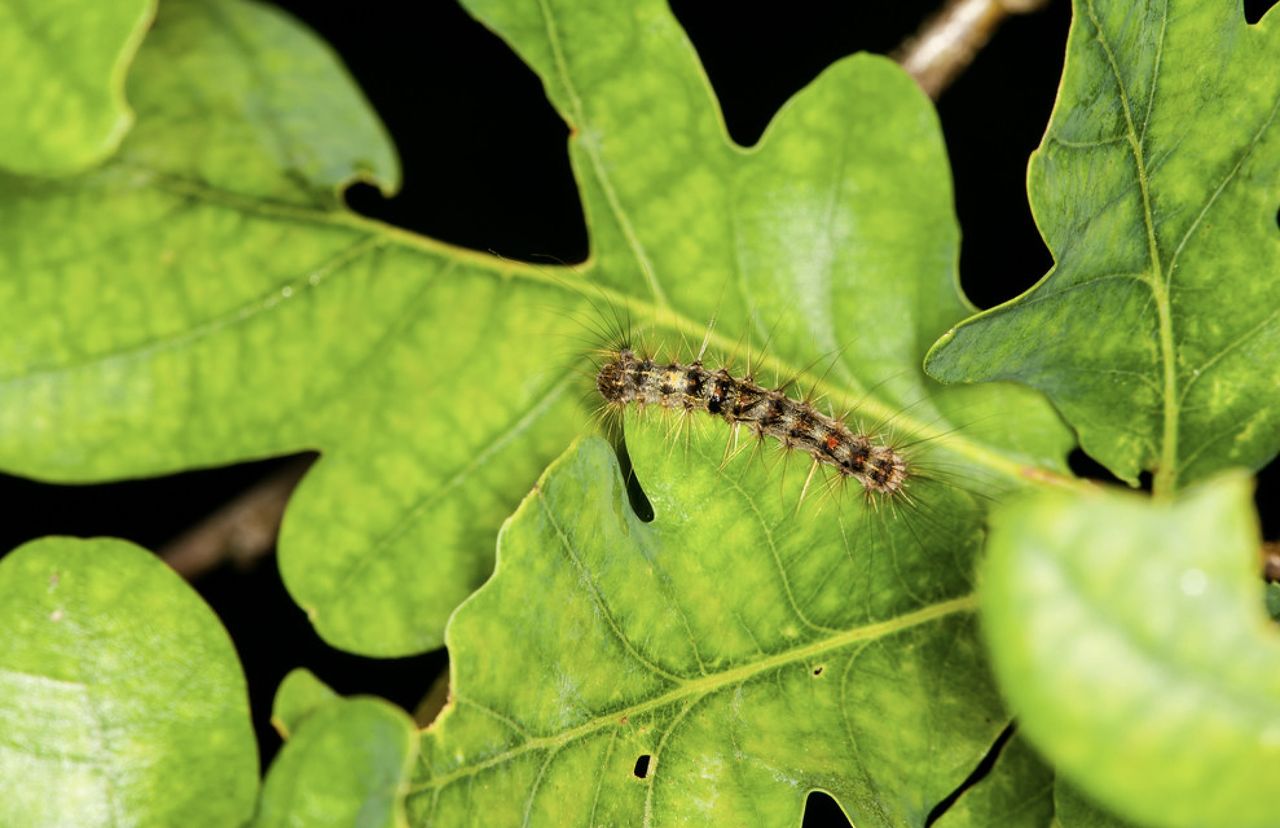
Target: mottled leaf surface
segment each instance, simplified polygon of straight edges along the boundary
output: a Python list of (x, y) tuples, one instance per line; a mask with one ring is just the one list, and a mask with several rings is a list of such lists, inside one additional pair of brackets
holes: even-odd
[[(713, 342), (742, 359), (749, 343), (769, 345), (759, 373), (791, 379), (829, 395), (836, 406), (853, 405), (869, 422), (892, 420), (900, 430), (920, 436), (938, 435), (962, 424), (953, 446), (1005, 474), (1019, 474), (1012, 459), (1058, 468), (1069, 440), (1042, 401), (1013, 386), (944, 390), (918, 368), (924, 352), (940, 333), (970, 310), (955, 281), (958, 238), (945, 148), (932, 106), (906, 74), (885, 58), (860, 54), (833, 66), (783, 107), (757, 145), (746, 150), (731, 143), (696, 54), (665, 2), (465, 0), (466, 7), (508, 41), (541, 77), (550, 99), (575, 132), (570, 151), (592, 234), (592, 276), (635, 298), (633, 314), (664, 329), (656, 339), (670, 346), (675, 335), (697, 344), (711, 319), (718, 320)], [(1021, 416), (991, 422), (1013, 410)]]
[(5, 77), (0, 86), (0, 170), (43, 176), (72, 174), (100, 161), (117, 148), (132, 122), (132, 114), (124, 98), (124, 76), (154, 13), (155, 0), (8, 0), (0, 6), (0, 52)]
[(989, 772), (964, 792), (932, 825), (938, 828), (950, 828), (999, 826), (1003, 828), (1045, 828), (1131, 828), (1131, 824), (1105, 811), (1055, 774), (1021, 735), (1014, 735), (1003, 748)]
[(294, 497), (280, 542), (280, 563), (289, 588), (327, 640), (363, 652), (392, 654), (438, 646), (447, 613), (489, 574), (496, 525), (575, 430), (569, 363), (548, 361), (548, 352), (567, 353), (573, 297), (536, 273), (434, 244), (357, 218), (341, 207), (336, 190), (352, 178), (366, 178), (391, 191), (399, 180), (394, 151), (350, 80), (328, 51), (292, 21), (266, 6), (197, 0), (166, 3), (130, 74), (130, 95), (139, 123), (114, 159), (92, 175), (60, 182), (0, 177), (0, 394), (0, 462), (11, 471), (72, 482), (151, 474), (320, 447), (325, 455)]
[(122, 541), (51, 538), (27, 544), (0, 559), (0, 629), (4, 629), (0, 662), (0, 824), (14, 828), (45, 826), (224, 826), (242, 824), (251, 814), (257, 786), (258, 763), (244, 679), (232, 643), (213, 613), (181, 578), (148, 552)]
[(1177, 501), (1153, 501), (1123, 492), (1042, 492), (994, 511), (981, 592), (984, 625), (997, 675), (1025, 734), (1067, 778), (1105, 806), (1137, 822), (1174, 826), (1208, 825), (1261, 826), (1275, 824), (1274, 806), (1257, 792), (1266, 786), (1280, 754), (1280, 636), (1265, 610), (1257, 578), (1258, 532), (1248, 479), (1234, 474), (1191, 489)]
[(987, 828), (994, 825), (1003, 828), (1042, 828), (1053, 824), (1055, 780), (1053, 771), (1045, 765), (1021, 736), (1014, 735), (1002, 748), (989, 772), (964, 792), (933, 824), (936, 828)]
[(1029, 169), (1029, 189), (1034, 216), (1056, 260), (1053, 271), (1026, 295), (965, 321), (930, 354), (929, 371), (947, 381), (1014, 379), (1044, 390), (1077, 431), (1084, 449), (1124, 480), (1135, 482), (1141, 470), (1155, 470), (1157, 489), (1166, 491), (1231, 466), (1261, 467), (1280, 450), (1280, 411), (1269, 394), (1280, 381), (1280, 169), (1280, 73), (1280, 18), (1273, 12), (1256, 25), (1246, 24), (1239, 0), (1076, 0), (1066, 66), (1053, 119)]
[(583, 426), (583, 335), (618, 308), (663, 344), (700, 340), (712, 315), (721, 318), (711, 342), (723, 354), (771, 342), (761, 373), (797, 379), (870, 423), (892, 422), (897, 434), (942, 445), (961, 478), (1010, 482), (1060, 464), (1069, 439), (1046, 404), (1023, 388), (939, 389), (917, 367), (927, 343), (968, 311), (954, 284), (957, 237), (942, 139), (928, 101), (885, 59), (858, 56), (834, 67), (786, 107), (759, 146), (746, 152), (729, 142), (696, 55), (664, 3), (477, 3), (471, 8), (529, 60), (576, 134), (571, 150), (592, 232), (592, 259), (579, 269), (532, 268), (457, 250), (350, 215), (334, 192), (355, 177), (393, 189), (398, 177), (393, 151), (344, 72), (311, 37), (265, 6), (178, 0), (166, 5), (130, 76), (138, 125), (113, 162), (96, 174), (62, 184), (15, 178), (0, 180), (0, 200), (9, 219), (0, 228), (0, 352), (0, 464), (11, 471), (69, 481), (137, 476), (318, 447), (324, 455), (296, 493), (281, 534), (280, 561), (286, 584), (328, 642), (367, 654), (396, 655), (438, 646), (447, 613), (489, 573), (496, 528), (544, 466)]
[(1070, 785), (1059, 780), (1053, 790), (1053, 801), (1058, 825), (1062, 828), (1133, 828), (1134, 824), (1123, 820), (1103, 810)]
[(950, 487), (921, 485), (918, 496), (940, 523), (869, 508), (856, 493), (846, 492), (796, 510), (803, 478), (744, 452), (722, 465), (725, 430), (720, 423), (691, 424), (687, 443), (673, 451), (660, 425), (630, 422), (629, 454), (656, 516), (650, 524), (636, 518), (612, 449), (599, 438), (586, 439), (557, 462), (502, 530), (497, 573), (454, 614), (447, 635), (452, 667), (451, 704), (423, 735), (422, 757), (408, 801), (414, 825), (797, 824), (809, 790), (829, 791), (859, 826), (917, 824), (972, 771), (1006, 723), (976, 635), (970, 563), (982, 535), (960, 493)]

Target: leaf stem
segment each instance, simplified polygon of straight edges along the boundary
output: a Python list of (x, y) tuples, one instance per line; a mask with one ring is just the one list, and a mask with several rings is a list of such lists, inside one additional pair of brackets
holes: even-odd
[(1163, 376), (1162, 435), (1160, 453), (1153, 478), (1152, 495), (1158, 497), (1172, 496), (1177, 486), (1179, 398), (1171, 302), (1159, 245), (1156, 235), (1144, 143), (1147, 125), (1144, 121), (1140, 132), (1134, 118), (1133, 106), (1118, 60), (1107, 39), (1092, 0), (1086, 0), (1087, 13), (1096, 33), (1096, 39), (1108, 62), (1119, 95), (1141, 200), (1142, 213), (1151, 271), (1143, 276), (1152, 293), (1152, 301), (1157, 313), (1158, 333)]

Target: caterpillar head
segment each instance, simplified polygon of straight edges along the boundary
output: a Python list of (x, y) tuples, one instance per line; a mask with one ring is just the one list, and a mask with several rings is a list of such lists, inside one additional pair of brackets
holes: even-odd
[(596, 386), (602, 398), (609, 404), (625, 404), (634, 398), (635, 387), (630, 369), (635, 360), (635, 355), (629, 350), (618, 351), (615, 357), (601, 366), (596, 378)]

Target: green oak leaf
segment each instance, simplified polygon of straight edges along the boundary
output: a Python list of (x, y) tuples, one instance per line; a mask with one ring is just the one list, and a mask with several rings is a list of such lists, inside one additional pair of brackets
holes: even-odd
[(0, 6), (0, 55), (4, 55), (4, 81), (0, 86), (0, 168), (28, 175), (52, 176), (75, 173), (101, 161), (117, 148), (133, 120), (124, 98), (124, 76), (155, 10), (155, 0), (115, 0), (105, 3), (88, 0), (8, 0)]
[(742, 451), (725, 461), (723, 424), (691, 421), (684, 442), (672, 449), (662, 424), (627, 422), (629, 455), (656, 517), (647, 524), (635, 515), (612, 448), (600, 438), (588, 438), (555, 463), (503, 529), (494, 577), (456, 611), (446, 634), (452, 663), (451, 703), (423, 735), (422, 754), (407, 804), (414, 825), (455, 825), (483, 812), (486, 825), (795, 825), (811, 790), (829, 792), (858, 826), (922, 824), (929, 811), (968, 776), (1007, 723), (978, 642), (970, 563), (984, 533), (960, 490), (941, 484), (918, 484), (917, 502), (939, 521), (872, 507), (851, 491), (796, 505), (805, 480), (786, 466)]
[(328, 690), (329, 698), (321, 700), (313, 692), (324, 687), (306, 671), (293, 671), (280, 687), (274, 708), (300, 714), (304, 706), (313, 705), (295, 724), (296, 728), (272, 764), (265, 779), (253, 828), (280, 826), (355, 825), (371, 828), (399, 828), (406, 825), (404, 802), (408, 776), (417, 755), (418, 735), (411, 719), (403, 711), (377, 698), (341, 699)]
[(490, 573), (496, 528), (550, 459), (586, 426), (583, 332), (619, 312), (666, 345), (702, 339), (713, 316), (719, 320), (708, 339), (719, 353), (770, 348), (756, 363), (762, 376), (790, 377), (870, 424), (889, 422), (902, 442), (924, 440), (939, 450), (939, 470), (977, 489), (1055, 478), (1071, 438), (1037, 394), (1015, 385), (944, 389), (922, 374), (919, 360), (937, 335), (970, 311), (956, 287), (957, 234), (943, 144), (931, 106), (907, 76), (886, 59), (862, 56), (840, 62), (786, 106), (758, 146), (746, 151), (729, 141), (695, 53), (664, 2), (476, 3), (471, 8), (530, 62), (575, 133), (570, 148), (592, 234), (592, 259), (579, 268), (538, 268), (451, 248), (347, 213), (334, 192), (355, 176), (395, 186), (395, 156), (355, 90), (327, 52), (280, 14), (246, 3), (176, 0), (165, 6), (130, 78), (139, 125), (103, 171), (57, 186), (16, 178), (0, 180), (0, 201), (12, 219), (0, 227), (0, 248), (13, 251), (0, 273), (0, 465), (14, 472), (64, 480), (107, 480), (310, 449), (324, 452), (290, 503), (280, 541), (280, 564), (287, 586), (329, 643), (366, 654), (397, 655), (438, 646), (447, 614)]
[(1133, 824), (1125, 821), (1103, 810), (1073, 787), (1059, 780), (1053, 788), (1053, 800), (1057, 824), (1063, 828), (1132, 828)]
[(886, 58), (859, 54), (833, 66), (783, 107), (756, 146), (746, 150), (731, 143), (693, 47), (664, 2), (464, 0), (464, 5), (508, 42), (541, 77), (550, 100), (574, 130), (570, 151), (594, 245), (587, 273), (632, 298), (631, 311), (697, 345), (711, 320), (718, 321), (711, 341), (736, 354), (768, 343), (760, 369), (853, 406), (870, 421), (892, 421), (903, 432), (918, 437), (936, 436), (962, 425), (951, 445), (993, 473), (1018, 477), (1022, 461), (1059, 470), (1070, 441), (1047, 406), (1013, 386), (987, 388), (984, 395), (958, 394), (931, 381), (918, 367), (923, 354), (940, 333), (972, 309), (959, 292), (956, 271), (958, 236), (944, 146), (932, 106), (907, 75)]
[(61, 182), (1, 177), (0, 274), (0, 461), (7, 470), (67, 481), (112, 479), (320, 448), (325, 454), (294, 497), (280, 541), (280, 563), (288, 586), (328, 641), (367, 653), (394, 654), (438, 646), (447, 614), (490, 572), (495, 529), (530, 482), (576, 431), (570, 364), (546, 358), (551, 349), (567, 352), (566, 290), (543, 273), (432, 243), (357, 217), (343, 209), (336, 191), (353, 178), (368, 178), (390, 192), (400, 176), (394, 151), (347, 75), (325, 48), (277, 10), (249, 3), (177, 0), (165, 4), (129, 78), (139, 123), (114, 159), (92, 175)]
[(1154, 470), (1156, 490), (1168, 491), (1230, 466), (1262, 467), (1280, 448), (1280, 414), (1267, 394), (1280, 380), (1280, 238), (1277, 227), (1280, 169), (1280, 76), (1272, 70), (1280, 59), (1280, 22), (1274, 12), (1257, 25), (1247, 25), (1239, 0), (1078, 0), (1058, 102), (1043, 143), (1031, 159), (1028, 185), (1033, 212), (1056, 261), (1054, 269), (1028, 294), (965, 321), (941, 340), (928, 359), (929, 372), (944, 381), (1017, 380), (1043, 390), (1074, 427), (1084, 449), (1127, 482), (1135, 483), (1140, 470)]
[(0, 824), (7, 826), (221, 826), (241, 824), (251, 815), (259, 770), (245, 684), (233, 645), (213, 613), (181, 578), (148, 552), (122, 541), (51, 538), (29, 543), (0, 559), (0, 624), (5, 641), (0, 653)]
[(1021, 735), (1014, 735), (1001, 751), (989, 773), (964, 792), (932, 825), (938, 828), (986, 828), (990, 826), (1038, 828), (1127, 828), (1130, 824), (1103, 810), (1055, 775)]
[(1248, 479), (1234, 474), (1191, 489), (1178, 500), (1154, 501), (1123, 492), (1041, 492), (993, 511), (988, 556), (981, 571), (984, 628), (997, 675), (1024, 732), (1066, 778), (1121, 816), (1152, 825), (1274, 825), (1274, 806), (1257, 792), (1266, 786), (1280, 753), (1280, 637), (1265, 611), (1257, 580), (1258, 529)]
[(995, 825), (1004, 828), (1041, 828), (1052, 824), (1055, 811), (1053, 771), (1044, 764), (1020, 735), (1014, 735), (1002, 749), (989, 773), (961, 795), (932, 825), (938, 828), (988, 828)]
[(337, 693), (330, 688), (307, 669), (297, 668), (289, 672), (280, 684), (273, 702), (271, 720), (273, 725), (283, 738), (288, 739), (291, 733), (296, 730), (303, 720), (317, 709), (340, 698)]

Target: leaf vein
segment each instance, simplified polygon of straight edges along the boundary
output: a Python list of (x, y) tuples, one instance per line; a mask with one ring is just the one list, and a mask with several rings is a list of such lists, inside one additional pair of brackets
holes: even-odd
[(656, 676), (671, 682), (681, 683), (686, 677), (670, 672), (646, 655), (640, 652), (622, 629), (600, 592), (589, 568), (585, 565), (548, 504), (542, 491), (536, 489), (536, 497), (543, 515), (556, 534), (562, 548), (570, 562), (578, 572), (582, 582), (587, 588), (587, 592), (606, 624), (625, 651), (635, 661)]
[(1177, 486), (1177, 447), (1179, 414), (1177, 406), (1178, 382), (1175, 361), (1175, 339), (1167, 284), (1163, 272), (1151, 206), (1151, 198), (1143, 147), (1135, 126), (1132, 106), (1117, 59), (1100, 23), (1094, 0), (1087, 0), (1087, 10), (1114, 79), (1124, 115), (1141, 200), (1143, 221), (1146, 231), (1148, 254), (1152, 271), (1147, 281), (1152, 292), (1158, 320), (1158, 336), (1163, 372), (1163, 429), (1160, 452), (1153, 485), (1154, 494), (1161, 495), (1169, 493)]
[(662, 307), (667, 307), (669, 303), (655, 273), (647, 251), (638, 236), (605, 169), (605, 165), (592, 136), (582, 137), (580, 130), (587, 127), (588, 123), (582, 101), (576, 90), (560, 40), (557, 26), (547, 0), (538, 0), (548, 42), (552, 52), (557, 72), (568, 96), (573, 119), (571, 140), (577, 140), (587, 157), (611, 211), (636, 259), (637, 263), (655, 302)]
[(160, 337), (115, 350), (60, 364), (38, 363), (28, 366), (18, 373), (0, 376), (0, 384), (30, 380), (42, 375), (65, 373), (94, 365), (144, 358), (154, 354), (184, 346), (245, 323), (279, 306), (277, 299), (285, 288), (305, 289), (316, 285), (387, 242), (375, 237), (366, 237), (342, 249), (311, 270), (306, 278), (292, 279), (274, 287), (253, 300), (205, 322), (173, 335)]
[(621, 716), (633, 718), (694, 696), (706, 695), (746, 681), (758, 675), (852, 645), (886, 637), (916, 626), (939, 620), (956, 613), (972, 613), (977, 607), (976, 595), (969, 593), (887, 619), (846, 630), (841, 633), (704, 677), (686, 680), (661, 695), (617, 709), (601, 712), (597, 717), (555, 735), (536, 737), (516, 746), (488, 756), (470, 765), (464, 765), (442, 774), (417, 782), (410, 786), (409, 797), (417, 797), (428, 791), (446, 786), (460, 779), (468, 779), (483, 771), (549, 745), (562, 745), (616, 724)]

